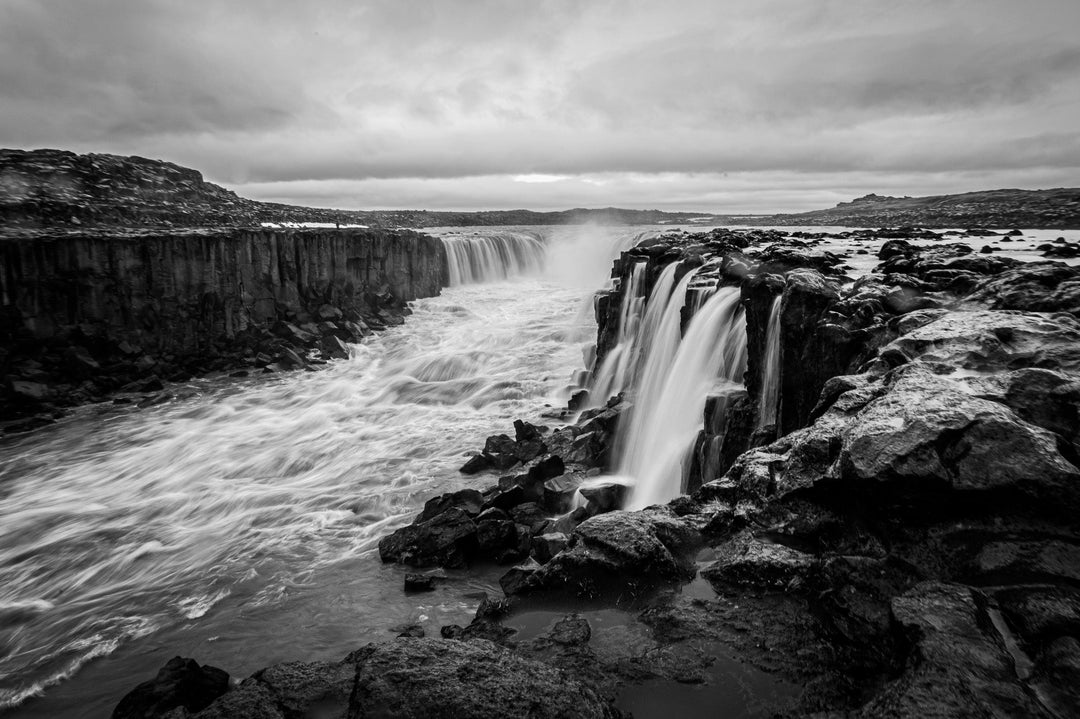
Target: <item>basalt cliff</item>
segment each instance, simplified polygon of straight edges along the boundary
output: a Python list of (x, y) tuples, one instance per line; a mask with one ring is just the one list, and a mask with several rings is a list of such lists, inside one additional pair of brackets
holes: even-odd
[(0, 239), (0, 373), (5, 381), (0, 390), (0, 418), (10, 432), (48, 423), (67, 407), (112, 396), (116, 402), (154, 403), (170, 400), (177, 389), (166, 386), (212, 372), (249, 373), (301, 368), (348, 355), (347, 344), (388, 325), (401, 324), (407, 301), (438, 294), (447, 281), (446, 253), (440, 240), (413, 232), (363, 229), (220, 229), (95, 231), (44, 233)]

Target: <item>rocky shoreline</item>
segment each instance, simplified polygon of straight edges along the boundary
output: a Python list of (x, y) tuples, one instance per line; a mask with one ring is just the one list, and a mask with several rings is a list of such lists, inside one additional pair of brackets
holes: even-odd
[[(484, 601), (469, 627), (443, 627), (441, 638), (425, 638), (420, 627), (402, 628), (402, 638), (362, 648), (340, 662), (275, 665), (230, 688), (215, 670), (176, 660), (122, 702), (114, 716), (305, 716), (316, 710), (342, 716), (420, 716), (439, 708), (448, 716), (617, 716), (620, 691), (655, 680), (676, 688), (707, 683), (709, 666), (730, 656), (788, 686), (765, 711), (791, 716), (1070, 716), (1080, 711), (1080, 430), (1080, 271), (1055, 262), (1024, 263), (943, 241), (922, 249), (899, 237), (882, 246), (876, 271), (854, 281), (843, 274), (843, 258), (813, 249), (814, 238), (781, 247), (768, 232), (722, 232), (669, 236), (633, 248), (616, 263), (617, 289), (598, 299), (598, 354), (610, 351), (627, 272), (644, 260), (651, 281), (670, 263), (704, 270), (715, 285), (739, 287), (746, 316), (750, 359), (743, 393), (708, 403), (684, 498), (631, 513), (618, 508), (623, 486), (595, 480), (611, 469), (612, 440), (633, 399), (618, 397), (555, 430), (516, 422), (514, 436), (494, 435), (462, 471), (484, 473), (498, 483), (432, 498), (414, 522), (381, 540), (380, 558), (417, 568), (404, 589), (421, 592), (442, 578), (437, 567), (501, 562), (506, 599)], [(762, 428), (760, 419), (766, 316), (779, 297), (779, 391), (774, 422)], [(588, 617), (609, 606), (627, 613), (626, 642), (599, 644)], [(574, 610), (536, 636), (519, 640), (514, 616), (547, 605)], [(721, 403), (729, 409), (724, 419), (709, 416)]]
[(445, 250), (439, 239), (407, 231), (348, 229), (207, 229), (41, 234), (0, 239), (0, 294), (2, 298), (0, 366), (0, 427), (7, 432), (26, 431), (52, 422), (72, 407), (90, 402), (148, 405), (168, 401), (186, 390), (177, 385), (199, 376), (221, 372), (234, 376), (309, 368), (348, 355), (347, 345), (388, 326), (402, 324), (409, 300), (437, 295), (448, 282)]

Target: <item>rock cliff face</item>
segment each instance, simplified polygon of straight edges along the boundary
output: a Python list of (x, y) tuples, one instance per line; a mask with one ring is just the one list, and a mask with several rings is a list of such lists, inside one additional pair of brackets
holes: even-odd
[(309, 349), (326, 357), (343, 356), (341, 341), (352, 341), (383, 325), (399, 323), (406, 301), (438, 294), (447, 281), (445, 251), (440, 240), (411, 232), (372, 230), (209, 230), (205, 231), (65, 234), (0, 240), (0, 336), (3, 340), (0, 365), (6, 379), (2, 413), (5, 418), (48, 410), (50, 405), (75, 403), (140, 382), (181, 379), (210, 370), (304, 365)]

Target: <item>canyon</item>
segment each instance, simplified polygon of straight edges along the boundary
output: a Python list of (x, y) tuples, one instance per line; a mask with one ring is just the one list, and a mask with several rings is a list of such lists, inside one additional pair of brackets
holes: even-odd
[[(223, 684), (178, 713), (188, 716), (286, 716), (318, 709), (349, 717), (393, 705), (397, 716), (415, 716), (437, 705), (457, 716), (531, 712), (538, 716), (655, 716), (674, 707), (752, 716), (779, 712), (789, 716), (1068, 716), (1077, 710), (1076, 517), (1080, 493), (1077, 445), (1080, 270), (1060, 262), (1024, 262), (939, 238), (876, 238), (876, 267), (854, 278), (842, 255), (819, 248), (825, 238), (796, 239), (779, 230), (657, 234), (640, 238), (613, 263), (613, 288), (596, 296), (597, 340), (590, 373), (572, 393), (570, 423), (554, 428), (516, 421), (513, 434), (492, 435), (461, 470), (496, 483), (432, 496), (414, 520), (378, 541), (382, 562), (406, 566), (405, 590), (424, 593), (456, 580), (445, 572), (512, 564), (499, 580), (504, 597), (482, 599), (470, 623), (443, 625), (436, 640), (419, 624), (401, 627), (400, 637), (332, 661), (277, 663), (226, 691)], [(217, 669), (173, 663), (116, 709), (188, 701), (181, 687)], [(721, 693), (734, 677), (741, 665), (751, 698), (733, 702)], [(670, 402), (697, 418), (649, 425), (650, 417), (668, 417)], [(466, 664), (476, 686), (444, 681)], [(655, 465), (640, 444), (676, 457)], [(536, 706), (535, 695), (558, 696), (559, 703)], [(667, 376), (658, 393), (648, 385), (656, 373)]]
[[(390, 716), (712, 716), (1070, 716), (1080, 710), (1080, 527), (1080, 243), (1075, 233), (1010, 228), (1029, 216), (1010, 214), (965, 229), (764, 227), (566, 226), (436, 228), (426, 233), (383, 227), (253, 227), (265, 210), (174, 166), (69, 154), (19, 159), (120, 177), (96, 196), (74, 181), (64, 202), (11, 205), (0, 250), (3, 307), (0, 565), (9, 579), (0, 595), (0, 705), (15, 716), (213, 717)], [(314, 213), (278, 216), (279, 221), (345, 224), (363, 218)], [(190, 227), (199, 216), (214, 223), (234, 210), (246, 226)], [(861, 211), (912, 200), (874, 196), (852, 203)]]

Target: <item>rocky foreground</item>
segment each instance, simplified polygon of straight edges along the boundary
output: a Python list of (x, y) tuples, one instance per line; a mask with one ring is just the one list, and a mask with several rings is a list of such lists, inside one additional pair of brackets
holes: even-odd
[[(943, 241), (923, 250), (900, 238), (883, 245), (875, 272), (853, 282), (841, 273), (842, 258), (804, 246), (776, 245), (770, 233), (716, 233), (670, 236), (638, 246), (615, 263), (619, 277), (644, 260), (650, 279), (673, 261), (719, 284), (740, 286), (746, 313), (750, 359), (743, 392), (708, 403), (685, 498), (636, 512), (618, 510), (623, 488), (593, 479), (608, 468), (614, 432), (633, 398), (617, 398), (554, 431), (518, 421), (513, 435), (496, 435), (462, 470), (492, 477), (490, 487), (433, 497), (414, 522), (383, 539), (381, 559), (417, 567), (405, 589), (419, 592), (444, 579), (437, 568), (493, 562), (513, 565), (502, 579), (506, 599), (484, 601), (469, 627), (444, 627), (437, 640), (410, 626), (394, 641), (370, 645), (337, 662), (276, 664), (232, 686), (222, 671), (177, 658), (122, 701), (113, 717), (478, 716), (616, 716), (613, 701), (623, 687), (658, 681), (677, 687), (709, 682), (709, 666), (730, 656), (794, 688), (766, 710), (789, 716), (1065, 717), (1080, 714), (1080, 271), (1055, 262), (1023, 263)], [(765, 321), (775, 297), (780, 298), (780, 390), (774, 423), (760, 426)], [(514, 614), (553, 603), (577, 609), (533, 639), (515, 640)], [(588, 618), (591, 610), (619, 605), (632, 616), (619, 641), (597, 643)], [(610, 351), (621, 299), (619, 287), (598, 303), (599, 353)]]

